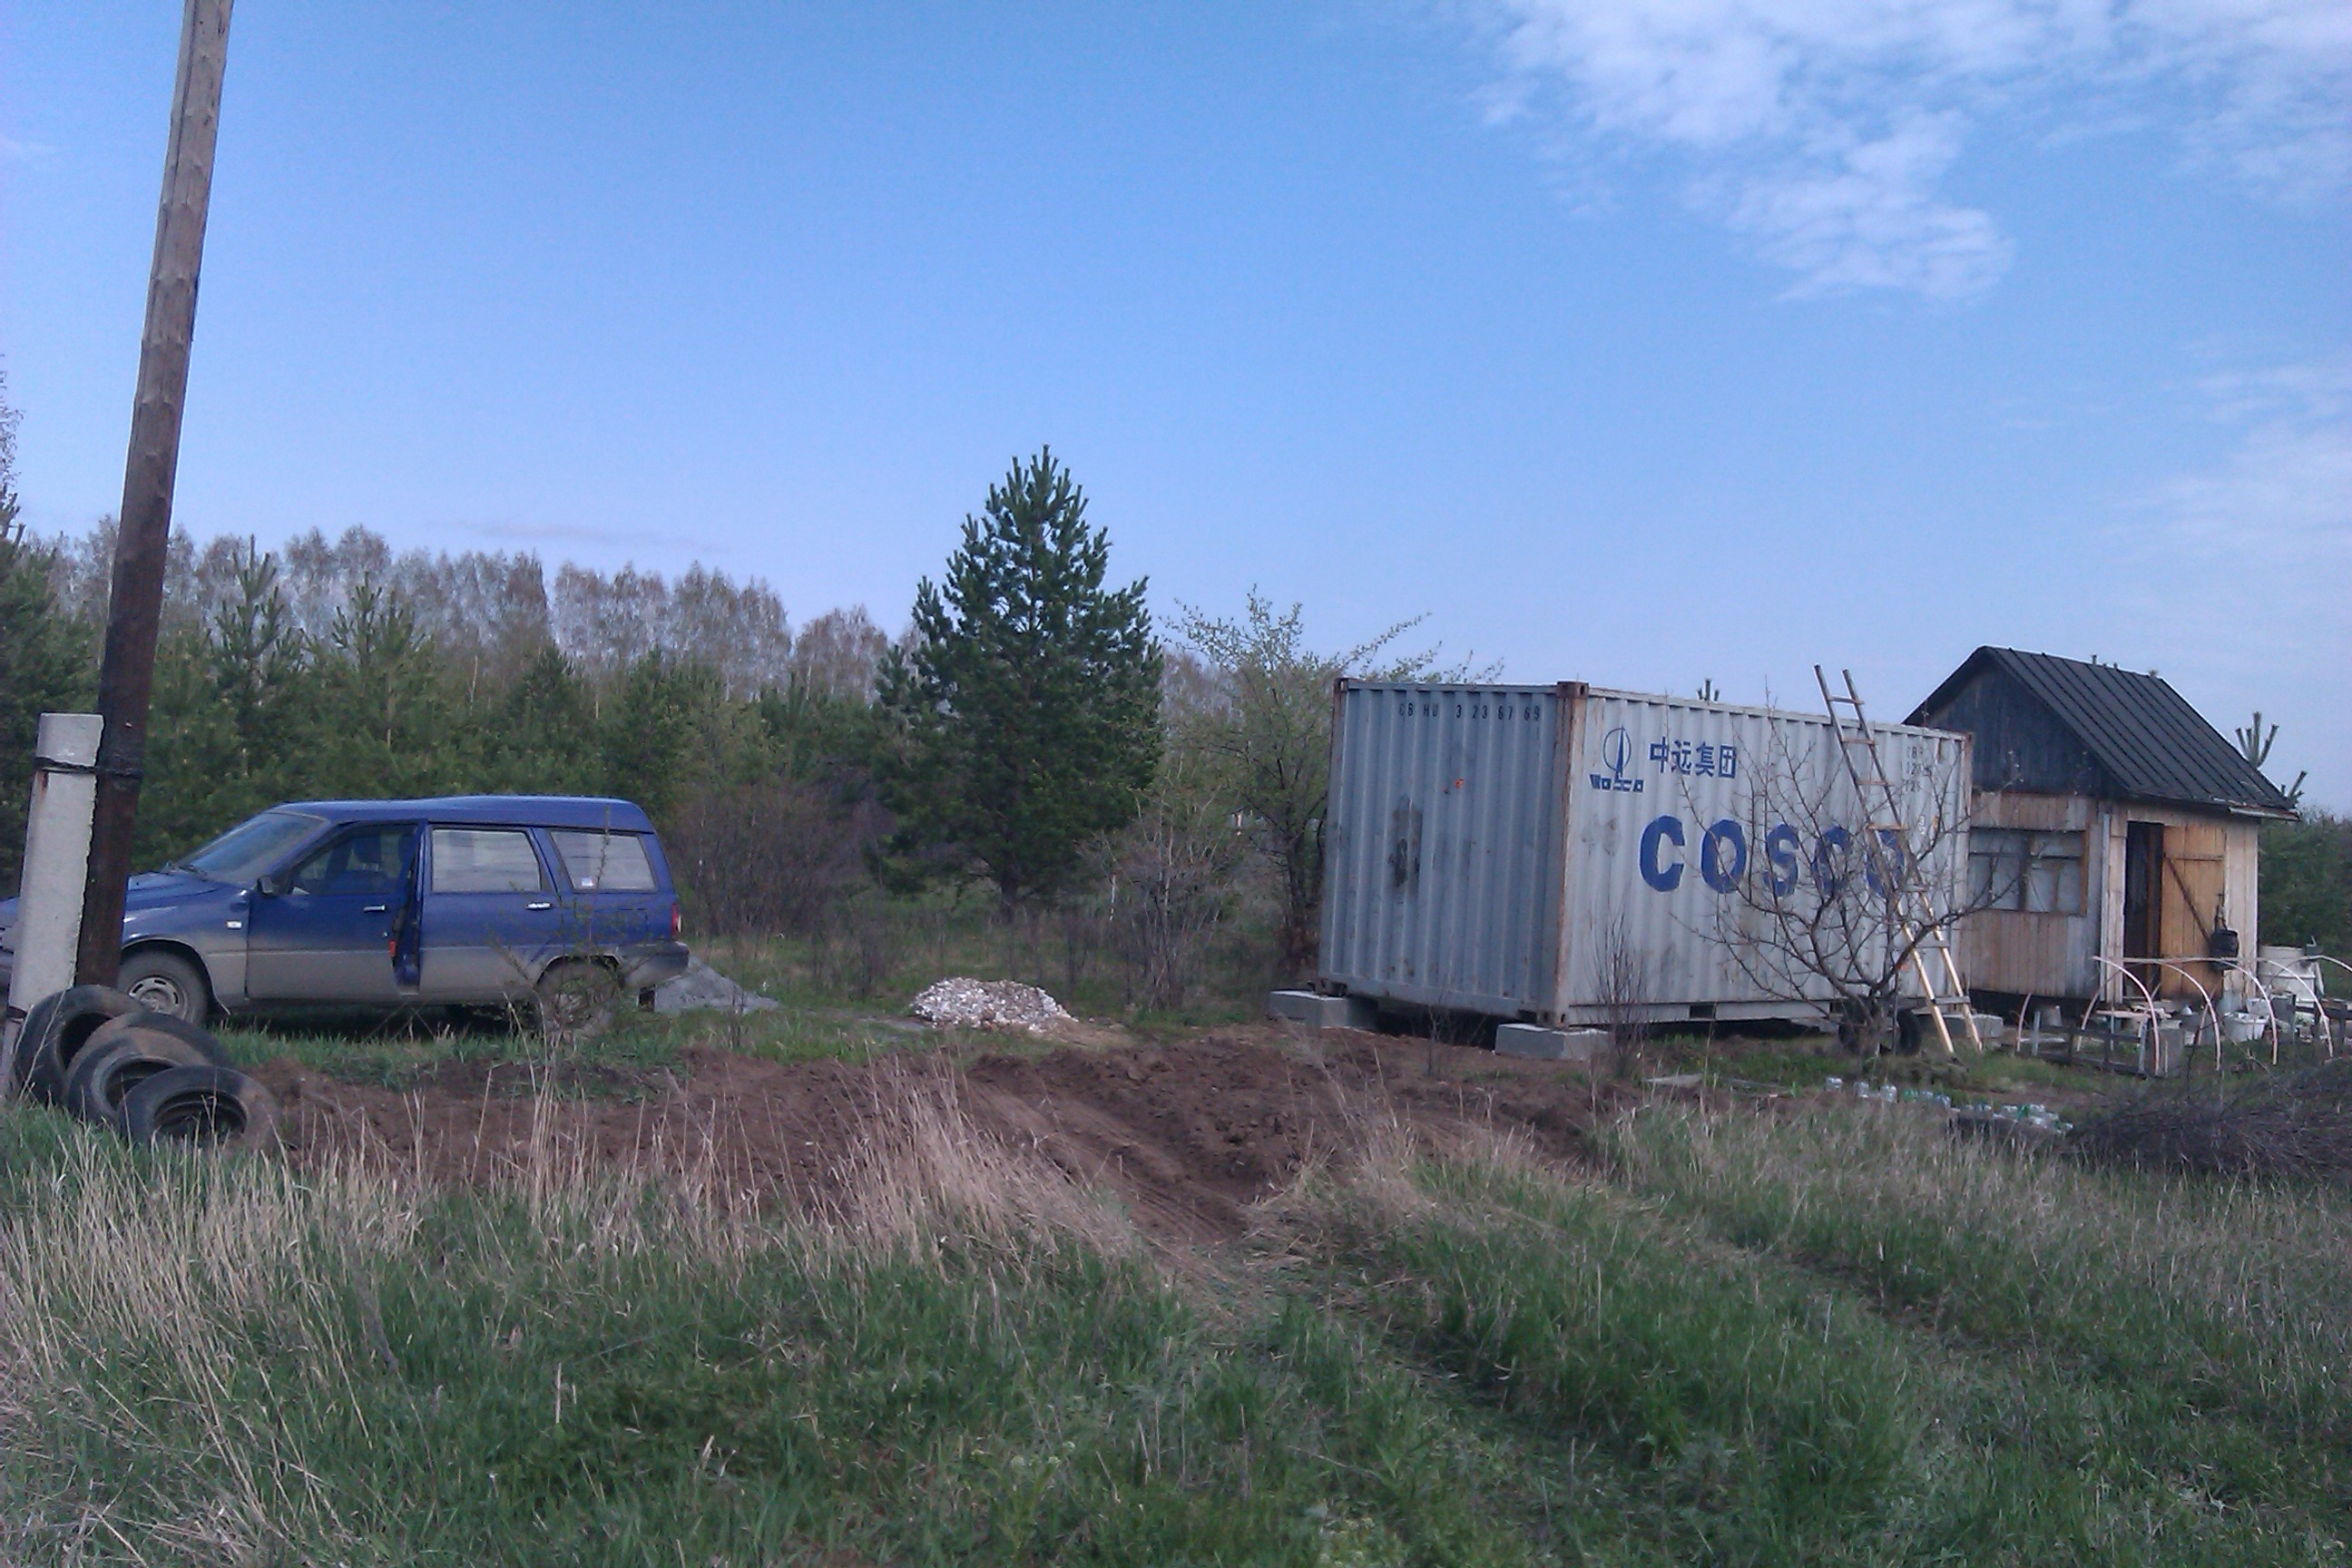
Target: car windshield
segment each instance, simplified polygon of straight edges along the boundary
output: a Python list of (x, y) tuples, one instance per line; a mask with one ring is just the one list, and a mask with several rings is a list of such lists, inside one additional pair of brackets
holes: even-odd
[(279, 861), (291, 849), (325, 826), (323, 818), (299, 813), (272, 810), (248, 819), (196, 851), (173, 862), (168, 868), (185, 871), (215, 881), (247, 882)]

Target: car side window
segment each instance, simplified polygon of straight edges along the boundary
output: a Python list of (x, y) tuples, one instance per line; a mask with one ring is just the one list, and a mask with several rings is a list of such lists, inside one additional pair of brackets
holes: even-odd
[(657, 890), (657, 885), (643, 839), (635, 834), (555, 830), (550, 833), (572, 888), (579, 892), (648, 892)]
[(309, 895), (390, 895), (399, 893), (407, 878), (411, 829), (404, 824), (362, 829), (338, 839), (303, 860), (288, 882), (289, 892)]
[(432, 831), (431, 889), (436, 893), (532, 892), (545, 890), (545, 878), (528, 835), (520, 830), (436, 826)]

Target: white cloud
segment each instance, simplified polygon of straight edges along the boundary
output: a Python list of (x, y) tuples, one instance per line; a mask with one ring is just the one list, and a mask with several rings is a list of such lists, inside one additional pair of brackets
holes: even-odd
[(2237, 439), (2218, 461), (2165, 482), (2146, 498), (2137, 522), (2110, 540), (2116, 591), (2108, 603), (2114, 636), (2235, 708), (2259, 708), (2284, 721), (2279, 758), (2286, 775), (2308, 767), (2314, 801), (2341, 806), (2352, 804), (2352, 625), (2344, 615), (2343, 595), (2352, 578), (2352, 354), (2311, 363), (2209, 378), (2200, 388), (2215, 417), (2234, 427)]
[(2010, 249), (1989, 214), (1945, 200), (1937, 189), (1979, 120), (2009, 108), (2055, 102), (2056, 113), (2112, 121), (2126, 102), (2141, 117), (2171, 122), (2194, 157), (2224, 164), (2265, 191), (2288, 199), (2315, 198), (2352, 180), (2352, 4), (2333, 0), (1473, 0), (1487, 20), (1505, 73), (1486, 101), (1497, 119), (1556, 110), (1559, 121), (1616, 144), (1673, 153), (1691, 164), (1693, 195), (1812, 290), (1883, 286), (1948, 299), (1989, 286), (2006, 267)]
[(1800, 294), (1872, 287), (1908, 289), (1933, 299), (1954, 299), (1976, 292), (1994, 280), (2007, 267), (2012, 248), (1987, 213), (1937, 200), (1935, 184), (1959, 152), (1959, 128), (1951, 115), (1908, 120), (1875, 141), (1857, 142), (1829, 161), (1795, 162), (1770, 177), (1748, 179), (1728, 207), (1730, 226), (1754, 237), (1760, 255), (1800, 274)]
[[(2208, 469), (2179, 476), (2159, 489), (2154, 499), (2165, 540), (2174, 550), (2209, 557), (2231, 576), (2256, 582), (2273, 605), (2308, 600), (2314, 609), (2339, 598), (2352, 574), (2352, 358), (2210, 378), (2203, 387), (2218, 416), (2242, 427), (2239, 442), (2224, 461)], [(2338, 614), (2315, 615), (2307, 625), (2241, 628), (2237, 641), (2286, 636), (2306, 647), (2329, 622), (2340, 639), (2345, 618)], [(2339, 676), (2352, 669), (2352, 648), (2335, 664)]]

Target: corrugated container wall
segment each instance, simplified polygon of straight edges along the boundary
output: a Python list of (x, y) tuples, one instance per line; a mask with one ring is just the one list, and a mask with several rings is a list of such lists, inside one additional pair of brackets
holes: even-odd
[[(1647, 1016), (1806, 1016), (1827, 985), (1771, 961), (1771, 900), (1752, 896), (1758, 883), (1793, 888), (1811, 875), (1826, 837), (1857, 839), (1867, 825), (1826, 718), (1588, 689), (1580, 685), (1441, 687), (1346, 681), (1335, 691), (1334, 762), (1328, 819), (1320, 977), (1328, 987), (1399, 1003), (1561, 1022), (1599, 1021), (1609, 1000), (1612, 946), (1632, 953)], [(1957, 902), (1966, 865), (1967, 738), (1945, 732), (1880, 724), (1881, 759), (1901, 788), (1914, 850), (1941, 901)]]

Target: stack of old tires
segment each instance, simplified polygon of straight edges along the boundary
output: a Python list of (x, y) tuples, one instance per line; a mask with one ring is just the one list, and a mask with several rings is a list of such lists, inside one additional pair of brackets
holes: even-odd
[(110, 1127), (132, 1142), (257, 1145), (275, 1141), (278, 1115), (275, 1100), (258, 1081), (228, 1065), (218, 1043), (210, 1033), (178, 1017), (149, 1011), (128, 994), (105, 986), (79, 984), (35, 1004), (26, 1016), (14, 1058), (15, 1092)]

